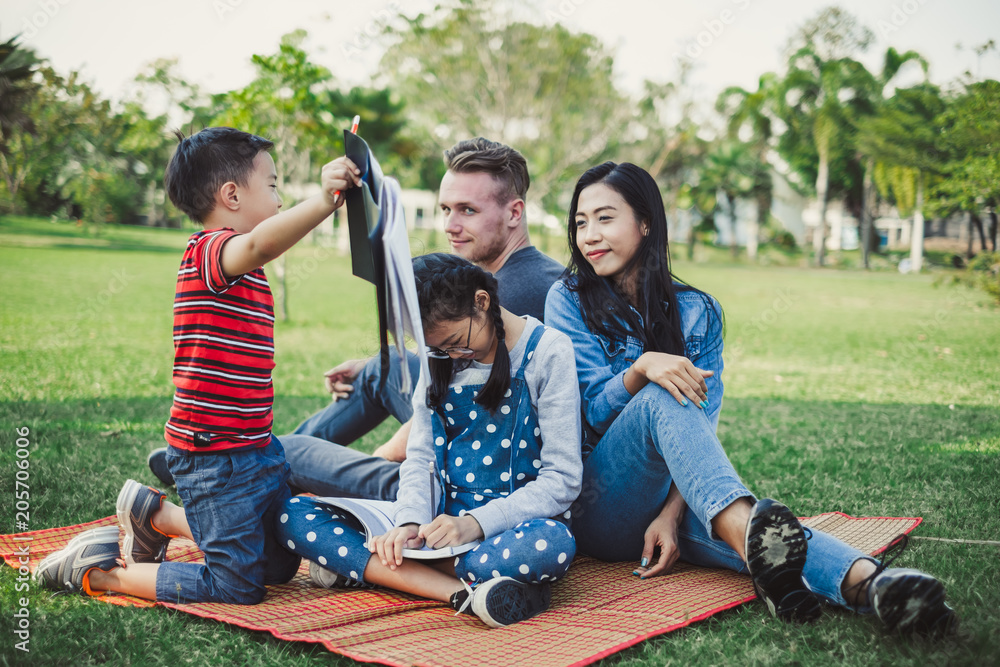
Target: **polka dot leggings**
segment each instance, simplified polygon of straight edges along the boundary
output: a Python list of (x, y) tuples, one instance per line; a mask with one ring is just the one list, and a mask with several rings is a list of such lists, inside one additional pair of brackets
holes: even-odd
[[(534, 519), (517, 525), (512, 529), (488, 539), (474, 549), (455, 558), (456, 575), (472, 584), (501, 576), (507, 576), (526, 583), (554, 581), (565, 575), (575, 554), (575, 539), (564, 524), (550, 519)], [(293, 552), (341, 575), (363, 582), (363, 574), (371, 555), (364, 543), (364, 531), (356, 519), (338, 509), (305, 497), (294, 497), (288, 501), (279, 517), (277, 533), (281, 542)]]
[(576, 551), (575, 539), (569, 529), (562, 523), (549, 519), (535, 519), (517, 524), (514, 528), (486, 540), (474, 549), (457, 557), (455, 561), (456, 575), (469, 582), (480, 582), (503, 575), (525, 583), (538, 583), (557, 580), (566, 574)]
[(365, 544), (365, 532), (360, 523), (352, 516), (336, 508), (306, 497), (293, 497), (286, 502), (278, 519), (277, 534), (280, 543), (287, 547), (290, 551), (341, 575), (363, 582), (363, 574), (371, 555)]

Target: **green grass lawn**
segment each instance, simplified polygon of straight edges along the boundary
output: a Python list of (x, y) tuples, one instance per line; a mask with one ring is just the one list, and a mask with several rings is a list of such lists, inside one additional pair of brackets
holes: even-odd
[[(820, 621), (807, 627), (792, 627), (770, 618), (760, 603), (751, 603), (602, 660), (602, 665), (733, 664), (979, 665), (1000, 663), (1000, 511), (1000, 312), (980, 293), (961, 287), (933, 287), (933, 276), (678, 262), (678, 276), (714, 294), (726, 308), (726, 402), (718, 432), (736, 467), (755, 493), (781, 498), (802, 516), (835, 509), (855, 515), (924, 516), (916, 537), (994, 541), (989, 545), (915, 539), (899, 562), (941, 576), (962, 621), (958, 636), (937, 644), (885, 637), (874, 619), (828, 610)], [(105, 226), (99, 230), (24, 218), (0, 218), (0, 389), (0, 529), (15, 533), (15, 428), (30, 428), (30, 529), (39, 529), (113, 515), (113, 502), (125, 477), (154, 482), (144, 462), (149, 449), (162, 445), (162, 429), (171, 402), (171, 307), (177, 267), (188, 232)], [(15, 652), (10, 613), (16, 605), (15, 571), (3, 567), (0, 577), (3, 616), (2, 663), (152, 665), (197, 664), (355, 664), (319, 647), (291, 643), (164, 609), (128, 609), (30, 588), (31, 654)], [(375, 351), (373, 287), (350, 275), (350, 259), (308, 244), (292, 251), (288, 261), (291, 321), (277, 324), (275, 431), (282, 434), (324, 404), (321, 373), (343, 359)], [(395, 425), (386, 423), (356, 446), (368, 451), (388, 437)]]

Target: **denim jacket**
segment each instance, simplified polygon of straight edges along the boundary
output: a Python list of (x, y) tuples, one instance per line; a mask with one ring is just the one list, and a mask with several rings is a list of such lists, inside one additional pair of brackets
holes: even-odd
[[(567, 289), (564, 279), (553, 284), (548, 293), (545, 308), (545, 323), (569, 335), (574, 347), (581, 393), (583, 415), (589, 429), (602, 436), (632, 397), (625, 387), (623, 379), (626, 371), (644, 351), (642, 342), (631, 336), (626, 339), (610, 338), (593, 333), (586, 327), (578, 294)], [(715, 371), (714, 375), (706, 379), (709, 406), (705, 412), (717, 430), (723, 395), (722, 323), (720, 318), (709, 311), (709, 305), (702, 293), (687, 291), (676, 294), (681, 314), (681, 323), (687, 356), (698, 368)], [(721, 312), (717, 302), (709, 297), (717, 312)], [(700, 409), (695, 405), (689, 404), (689, 409)]]

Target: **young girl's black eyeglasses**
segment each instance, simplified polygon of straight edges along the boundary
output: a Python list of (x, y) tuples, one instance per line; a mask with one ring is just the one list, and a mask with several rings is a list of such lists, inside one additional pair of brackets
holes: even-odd
[(471, 355), (476, 352), (468, 347), (471, 343), (471, 338), (472, 318), (470, 317), (466, 346), (464, 347), (450, 347), (443, 349), (430, 346), (426, 347), (427, 356), (436, 359), (447, 359), (453, 356), (457, 356), (462, 357)]

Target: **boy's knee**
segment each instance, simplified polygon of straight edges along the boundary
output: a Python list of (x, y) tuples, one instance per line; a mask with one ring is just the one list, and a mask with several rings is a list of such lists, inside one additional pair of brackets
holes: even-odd
[(263, 601), (266, 596), (266, 588), (262, 587), (249, 590), (226, 586), (218, 587), (215, 601), (221, 603), (243, 605), (256, 605)]

